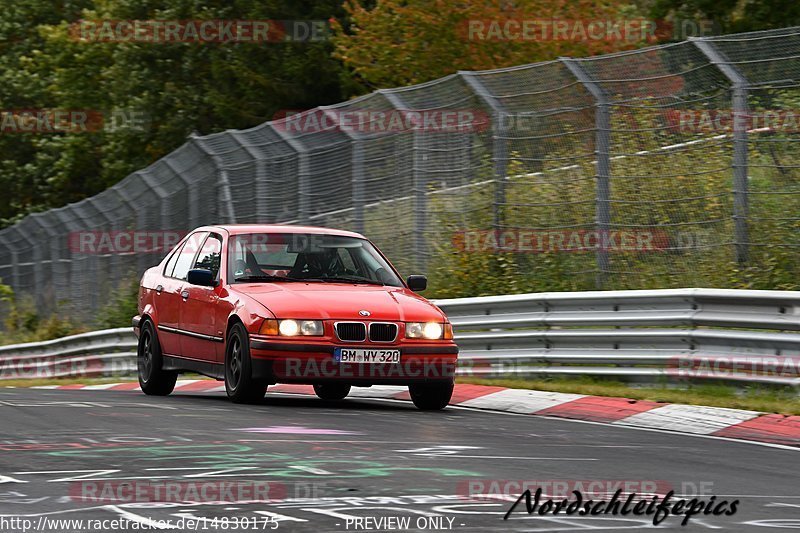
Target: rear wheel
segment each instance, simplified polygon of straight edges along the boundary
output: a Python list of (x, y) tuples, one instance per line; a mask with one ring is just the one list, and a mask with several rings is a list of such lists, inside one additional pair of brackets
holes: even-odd
[(314, 384), (313, 386), (315, 393), (320, 399), (332, 401), (344, 399), (349, 393), (351, 389), (351, 385), (338, 384), (334, 383), (332, 384)]
[(163, 357), (154, 326), (150, 321), (146, 320), (141, 327), (137, 351), (137, 362), (138, 378), (141, 390), (147, 395), (164, 396), (169, 395), (174, 389), (177, 378), (177, 372), (162, 370)]
[(249, 338), (245, 329), (242, 325), (237, 323), (230, 329), (226, 348), (225, 371), (225, 382), (227, 395), (235, 403), (256, 403), (262, 401), (268, 386), (262, 382), (253, 379), (249, 345)]
[(446, 407), (451, 399), (454, 387), (454, 382), (448, 382), (417, 384), (410, 385), (409, 390), (412, 401), (416, 407), (422, 410), (440, 410)]

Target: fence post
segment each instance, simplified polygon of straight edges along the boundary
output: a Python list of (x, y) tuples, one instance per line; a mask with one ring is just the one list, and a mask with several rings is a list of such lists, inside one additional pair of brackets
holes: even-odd
[(292, 137), (284, 128), (276, 127), (271, 121), (270, 125), (275, 133), (291, 148), (298, 154), (298, 221), (302, 224), (309, 224), (311, 215), (309, 204), (311, 179), (308, 150), (301, 141)]
[(3, 280), (4, 284), (10, 285), (15, 291), (15, 296), (19, 286), (19, 269), (18, 252), (4, 236), (3, 234), (9, 230), (5, 230), (4, 232), (0, 232), (0, 242), (6, 246), (10, 253), (11, 279), (9, 280)]
[[(92, 260), (95, 268), (94, 273), (93, 280), (96, 287), (106, 287), (97, 291), (103, 295), (111, 293), (114, 287), (114, 282), (120, 279), (119, 273), (121, 257), (118, 250), (112, 250), (107, 254), (103, 254), (97, 253), (92, 255)], [(85, 203), (95, 211), (96, 215), (103, 218), (99, 228), (106, 231), (113, 231), (114, 225), (114, 220), (106, 215), (97, 199), (99, 195), (95, 195), (80, 202)], [(104, 303), (102, 296), (98, 299), (93, 293), (91, 296), (92, 304), (91, 309), (94, 311), (101, 309)]]
[(188, 204), (188, 216), (190, 223), (190, 227), (186, 230), (190, 230), (196, 227), (202, 225), (199, 210), (199, 189), (194, 182), (189, 180), (183, 173), (179, 171), (171, 160), (172, 152), (162, 159), (165, 165), (184, 185)]
[(364, 169), (364, 150), (363, 143), (357, 134), (349, 127), (342, 126), (337, 114), (333, 112), (331, 107), (321, 106), (320, 109), (337, 125), (338, 131), (345, 134), (351, 142), (352, 148), (351, 196), (351, 200), (353, 211), (353, 230), (358, 233), (364, 233), (365, 222), (364, 217), (365, 194), (364, 187), (365, 178)]
[[(137, 210), (134, 202), (130, 195), (124, 188), (118, 187), (116, 190), (121, 200), (130, 211), (134, 214), (136, 219), (134, 229), (138, 231), (143, 231), (149, 228), (146, 219), (146, 210), (142, 209)], [(143, 253), (136, 253), (136, 275), (141, 276), (144, 272), (150, 266), (147, 254)], [(164, 253), (168, 252), (164, 249)]]
[[(47, 234), (47, 240), (49, 244), (47, 247), (50, 266), (49, 270), (50, 274), (44, 278), (43, 282), (37, 281), (37, 299), (42, 303), (37, 303), (40, 312), (44, 310), (53, 313), (57, 312), (57, 300), (56, 296), (59, 292), (57, 289), (57, 284), (60, 279), (60, 274), (58, 270), (58, 263), (60, 255), (59, 250), (60, 240), (58, 234), (42, 220), (49, 215), (48, 213), (34, 213), (30, 215), (32, 220), (36, 222), (42, 232)], [(49, 294), (43, 289), (45, 286), (50, 288)], [(45, 247), (41, 242), (38, 247)]]
[[(83, 287), (80, 285), (78, 272), (84, 272), (83, 261), (76, 261), (75, 256), (80, 254), (70, 247), (68, 240), (64, 260), (67, 264), (65, 271), (66, 282), (65, 286), (67, 290), (64, 294), (66, 302), (67, 311), (72, 313), (73, 317), (84, 318), (86, 310), (84, 306), (80, 304), (83, 293)], [(51, 211), (59, 221), (61, 227), (65, 229), (67, 238), (75, 232), (80, 230), (80, 225), (76, 223), (76, 219), (77, 215), (72, 206), (75, 204), (70, 204), (64, 207), (55, 209)]]
[(352, 201), (354, 212), (353, 226), (356, 233), (364, 233), (365, 229), (364, 210), (365, 197), (364, 190), (364, 156), (363, 143), (358, 140), (353, 140), (352, 196)]
[(500, 102), (494, 97), (475, 73), (470, 71), (459, 71), (459, 74), (480, 99), (492, 110), (493, 160), (495, 187), (495, 193), (493, 215), (493, 224), (495, 232), (499, 233), (504, 226), (504, 218), (503, 207), (506, 202), (506, 184), (508, 159), (506, 139), (504, 128), (504, 119), (508, 114)]
[(192, 134), (190, 140), (204, 153), (209, 156), (217, 169), (218, 177), (218, 181), (217, 185), (218, 189), (218, 203), (222, 205), (225, 214), (223, 218), (225, 223), (236, 224), (236, 216), (234, 212), (229, 179), (226, 171), (220, 157), (207, 146), (204, 139), (196, 134)]
[(273, 213), (271, 197), (267, 181), (267, 177), (266, 162), (262, 154), (243, 139), (241, 131), (231, 129), (228, 133), (231, 137), (253, 160), (255, 171), (254, 175), (255, 203), (255, 212), (252, 218), (253, 222), (260, 223), (265, 223), (274, 222), (277, 215), (277, 210)]
[[(426, 159), (422, 153), (420, 144), (421, 132), (416, 127), (413, 132), (413, 144), (412, 148), (413, 154), (413, 218), (414, 237), (413, 242), (414, 264), (419, 271), (424, 272), (427, 266), (427, 248), (425, 240), (425, 232), (427, 228), (427, 175), (423, 169)], [(402, 111), (409, 111), (408, 107), (395, 93), (383, 90), (377, 91), (384, 96), (395, 109)]]
[(734, 129), (733, 138), (733, 192), (734, 196), (733, 211), (735, 238), (736, 260), (741, 266), (749, 262), (749, 237), (748, 218), (749, 206), (748, 163), (748, 118), (749, 114), (748, 99), (749, 82), (742, 72), (711, 42), (705, 38), (695, 37), (688, 38), (732, 84), (732, 104), (734, 116), (733, 125)]
[[(52, 282), (44, 274), (44, 247), (37, 244), (37, 243), (28, 232), (22, 231), (18, 232), (26, 242), (30, 245), (33, 265), (34, 292), (32, 295), (37, 312), (43, 315), (45, 311), (52, 312), (52, 307), (47, 310), (44, 303), (46, 280)], [(38, 214), (32, 214), (27, 217), (33, 223), (42, 228), (36, 217)]]
[(610, 229), (611, 217), (610, 200), (611, 196), (610, 179), (610, 134), (611, 130), (610, 111), (610, 104), (608, 96), (599, 84), (594, 81), (577, 60), (569, 58), (560, 58), (566, 67), (594, 98), (596, 103), (595, 118), (596, 189), (595, 225), (599, 235), (596, 257), (598, 272), (595, 284), (597, 289), (602, 289), (606, 283), (610, 265), (609, 253), (605, 244)]

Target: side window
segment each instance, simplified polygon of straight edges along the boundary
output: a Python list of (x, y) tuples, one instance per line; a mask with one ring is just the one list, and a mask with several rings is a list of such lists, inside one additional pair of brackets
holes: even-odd
[(171, 277), (183, 280), (187, 278), (188, 272), (194, 263), (195, 256), (196, 256), (200, 245), (208, 234), (207, 232), (198, 232), (190, 236), (183, 247), (177, 255), (178, 255), (174, 270)]
[(183, 244), (177, 247), (168, 260), (164, 269), (163, 275), (167, 277), (171, 277), (176, 263), (179, 256), (182, 248), (183, 248)]
[(222, 238), (216, 234), (210, 234), (201, 248), (193, 267), (195, 269), (206, 269), (211, 271), (216, 279), (219, 272), (221, 258)]

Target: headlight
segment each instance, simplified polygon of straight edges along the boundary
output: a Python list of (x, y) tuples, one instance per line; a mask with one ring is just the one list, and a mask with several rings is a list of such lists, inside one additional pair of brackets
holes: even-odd
[(441, 339), (444, 331), (442, 323), (431, 322), (425, 323), (413, 323), (406, 323), (406, 338), (423, 338), (432, 340)]
[(323, 334), (323, 326), (321, 321), (305, 320), (281, 320), (279, 323), (279, 334), (285, 336), (295, 336), (299, 335), (308, 336), (319, 336)]
[(260, 329), (260, 333), (270, 335), (293, 336), (319, 336), (323, 335), (323, 324), (321, 321), (309, 320), (296, 320), (290, 319), (277, 321), (269, 319), (264, 321)]
[(320, 321), (305, 320), (305, 321), (300, 322), (300, 334), (307, 336), (319, 336), (323, 335), (323, 323)]
[(293, 320), (283, 320), (279, 322), (279, 333), (284, 336), (297, 336), (300, 332), (300, 325), (297, 321)]

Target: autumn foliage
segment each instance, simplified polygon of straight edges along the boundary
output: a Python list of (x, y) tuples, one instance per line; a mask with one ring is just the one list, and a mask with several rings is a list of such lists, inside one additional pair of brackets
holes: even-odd
[[(362, 82), (372, 87), (391, 87), (423, 82), (461, 70), (484, 70), (555, 59), (561, 56), (578, 57), (634, 48), (653, 43), (653, 38), (637, 38), (636, 28), (645, 20), (635, 9), (609, 2), (553, 0), (523, 0), (513, 3), (497, 0), (482, 2), (454, 2), (450, 0), (379, 0), (374, 7), (366, 7), (356, 0), (349, 0), (344, 4), (349, 18), (348, 26), (334, 20), (335, 56), (352, 69)], [(593, 37), (585, 32), (593, 24), (599, 24), (598, 31), (611, 22), (623, 25), (622, 39), (616, 31), (609, 31), (606, 38)], [(521, 27), (524, 23), (543, 30), (525, 35)], [(567, 29), (560, 34), (546, 31), (557, 22)], [(625, 24), (634, 30), (625, 33)]]

